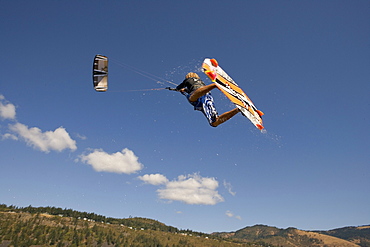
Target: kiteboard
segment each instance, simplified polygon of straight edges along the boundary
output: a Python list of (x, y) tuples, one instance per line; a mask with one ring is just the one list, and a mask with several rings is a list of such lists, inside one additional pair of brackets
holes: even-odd
[(226, 96), (232, 102), (239, 108), (243, 116), (247, 118), (260, 130), (264, 129), (263, 124), (262, 118), (261, 118), (264, 113), (256, 108), (254, 104), (233, 79), (219, 66), (217, 60), (213, 59), (206, 58), (202, 65), (203, 72), (207, 75)]

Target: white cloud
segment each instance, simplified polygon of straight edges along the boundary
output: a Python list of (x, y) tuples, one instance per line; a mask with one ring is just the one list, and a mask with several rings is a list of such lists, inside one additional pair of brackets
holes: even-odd
[(70, 136), (66, 130), (62, 126), (53, 131), (42, 132), (39, 128), (35, 127), (29, 128), (25, 125), (20, 123), (15, 123), (17, 124), (9, 125), (9, 129), (14, 132), (18, 135), (23, 139), (24, 139), (27, 144), (35, 148), (47, 153), (52, 150), (57, 151), (62, 151), (66, 149), (70, 149), (73, 151), (77, 149), (76, 142)]
[(237, 193), (232, 191), (232, 187), (231, 183), (226, 182), (226, 180), (224, 180), (223, 184), (224, 186), (228, 191), (231, 195), (235, 196), (236, 194)]
[(88, 137), (78, 134), (77, 133), (77, 138), (81, 139), (82, 140), (86, 140), (87, 138)]
[(165, 184), (169, 181), (168, 180), (164, 175), (158, 174), (147, 174), (143, 176), (139, 176), (138, 178), (143, 181), (149, 184), (156, 185)]
[(2, 95), (0, 95), (0, 118), (5, 119), (15, 119), (16, 113), (15, 106), (13, 104), (5, 102), (5, 97)]
[(225, 214), (229, 217), (233, 217), (234, 216), (232, 212), (230, 211), (226, 211), (226, 213)]
[(18, 140), (18, 137), (12, 134), (8, 133), (7, 133), (3, 135), (2, 134), (2, 138), (3, 140), (7, 139)]
[(224, 202), (224, 198), (220, 195), (216, 189), (218, 188), (218, 182), (214, 178), (202, 177), (198, 174), (190, 174), (186, 176), (182, 175), (173, 181), (169, 181), (165, 176), (158, 174), (152, 174), (150, 175), (145, 175), (139, 178), (144, 181), (151, 184), (158, 185), (163, 184), (165, 188), (158, 189), (157, 192), (160, 199), (164, 199), (172, 201), (179, 201), (183, 202), (187, 204), (208, 205), (214, 205), (220, 202)]
[(94, 168), (93, 169), (99, 172), (105, 172), (122, 173), (129, 174), (134, 173), (142, 169), (143, 165), (138, 162), (138, 157), (134, 153), (134, 152), (126, 148), (119, 152), (111, 154), (104, 152), (103, 150), (97, 149), (90, 153), (86, 155), (81, 155), (80, 157), (81, 161), (90, 165)]
[(229, 217), (231, 218), (235, 218), (241, 220), (242, 219), (241, 216), (235, 215), (234, 214), (234, 213), (228, 210), (228, 212), (227, 210), (225, 214)]
[(202, 177), (197, 174), (192, 174), (194, 175), (179, 176), (177, 180), (171, 181), (166, 184), (166, 188), (157, 190), (159, 197), (162, 199), (181, 201), (188, 204), (214, 205), (220, 202), (223, 202), (224, 200), (222, 196), (218, 194), (217, 188), (219, 183), (213, 178)]

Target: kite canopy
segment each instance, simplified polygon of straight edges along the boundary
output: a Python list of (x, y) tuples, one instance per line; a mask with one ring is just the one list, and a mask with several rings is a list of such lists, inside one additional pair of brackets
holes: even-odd
[(99, 92), (103, 92), (107, 91), (108, 87), (108, 57), (101, 55), (96, 55), (94, 59), (93, 68), (93, 77), (94, 89)]

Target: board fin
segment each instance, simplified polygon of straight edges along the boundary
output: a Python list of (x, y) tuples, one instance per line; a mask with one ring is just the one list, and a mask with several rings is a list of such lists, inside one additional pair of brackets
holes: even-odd
[(258, 110), (256, 110), (256, 111), (261, 118), (264, 114), (262, 111)]
[(215, 67), (218, 67), (218, 63), (216, 59), (212, 58), (214, 59), (210, 59), (211, 64)]

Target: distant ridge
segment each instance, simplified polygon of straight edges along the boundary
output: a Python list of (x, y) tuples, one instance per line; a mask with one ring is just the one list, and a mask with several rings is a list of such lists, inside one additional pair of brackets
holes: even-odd
[(370, 225), (363, 225), (365, 226), (361, 226), (355, 227), (355, 226), (339, 228), (327, 231), (315, 231), (318, 233), (324, 234), (335, 237), (341, 238), (357, 244), (363, 247), (370, 247)]
[(249, 242), (264, 242), (275, 246), (288, 247), (298, 246), (307, 247), (353, 247), (357, 246), (366, 247), (370, 247), (370, 226), (347, 227), (326, 231), (305, 231), (294, 228), (281, 229), (274, 227), (263, 225), (254, 225), (256, 226), (246, 227), (234, 232), (224, 232), (212, 233), (220, 237)]

